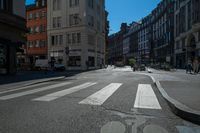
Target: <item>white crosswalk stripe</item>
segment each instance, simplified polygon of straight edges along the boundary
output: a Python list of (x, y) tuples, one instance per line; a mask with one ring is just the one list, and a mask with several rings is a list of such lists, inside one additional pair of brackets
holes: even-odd
[(75, 92), (79, 91), (83, 89), (85, 89), (98, 83), (94, 83), (88, 82), (89, 83), (85, 83), (71, 88), (60, 91), (46, 95), (32, 100), (35, 101), (51, 101), (62, 97)]
[[(152, 84), (138, 84), (137, 91), (133, 107), (135, 108), (146, 109), (154, 109), (159, 110), (157, 109), (162, 109), (156, 96), (151, 85)], [(43, 84), (28, 86), (2, 92), (0, 92), (1, 95), (4, 94), (4, 96), (0, 96), (0, 100), (7, 100), (16, 98), (36, 93), (42, 92), (47, 90), (51, 90), (51, 89), (64, 87), (67, 85), (72, 84), (72, 82), (62, 82), (62, 83), (51, 85)], [(103, 104), (124, 84), (122, 83), (111, 83), (101, 88), (99, 88), (100, 90), (91, 94), (87, 97), (79, 101), (78, 104), (86, 105), (99, 106)], [(65, 96), (88, 88), (97, 84), (97, 82), (86, 82), (79, 85), (74, 86), (66, 88), (63, 89), (52, 93), (47, 94), (43, 96), (37, 97), (31, 100), (31, 101), (44, 102), (49, 102), (60, 98)], [(40, 87), (40, 85), (47, 85), (44, 87)], [(32, 89), (30, 90), (26, 90), (22, 91), (24, 89)], [(12, 94), (7, 94), (9, 92)], [(133, 91), (136, 91), (134, 88)], [(21, 91), (21, 92), (17, 92), (17, 91)]]
[(71, 82), (63, 82), (65, 83), (61, 83), (53, 85), (40, 88), (35, 89), (22, 92), (12, 94), (0, 97), (0, 100), (7, 100), (23, 96), (33, 94), (39, 92), (45, 91), (46, 90), (50, 90), (51, 89), (60, 87), (71, 84)]
[(20, 88), (12, 89), (0, 92), (0, 94), (3, 94), (16, 91), (23, 90), (31, 88), (36, 87), (43, 85), (49, 84), (47, 81), (46, 83), (34, 84), (35, 85), (25, 86)]
[(152, 109), (161, 109), (161, 107), (153, 90), (150, 84), (140, 84), (139, 83), (138, 88), (135, 101), (134, 108)]
[(84, 101), (79, 102), (79, 104), (83, 104), (96, 105), (102, 105), (115, 91), (123, 84), (119, 83), (112, 83), (109, 85), (97, 92), (83, 100)]

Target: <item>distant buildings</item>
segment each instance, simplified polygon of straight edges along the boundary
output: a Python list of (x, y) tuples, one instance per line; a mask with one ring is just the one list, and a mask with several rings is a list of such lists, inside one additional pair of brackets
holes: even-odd
[(179, 68), (185, 68), (186, 63), (190, 60), (192, 61), (196, 58), (200, 58), (200, 0), (187, 0), (183, 1), (177, 0), (175, 2), (175, 18), (174, 22), (175, 26), (174, 30), (175, 36), (175, 44), (174, 51), (175, 49), (174, 64)]
[(162, 0), (158, 5), (152, 12), (151, 14), (152, 14), (152, 40), (153, 56), (153, 63), (167, 63), (173, 65), (174, 41), (174, 0)]
[(20, 45), (25, 44), (25, 34), (26, 30), (25, 23), (25, 1), (23, 0), (0, 0), (0, 74), (12, 74), (16, 73), (17, 69), (17, 65), (16, 54), (18, 52)]
[(105, 64), (105, 42), (106, 36), (106, 21), (105, 0), (48, 0), (47, 4), (48, 6), (48, 24), (47, 28), (48, 34), (48, 59), (57, 63), (61, 63), (65, 65), (67, 69), (71, 70), (75, 70), (79, 69), (80, 70), (100, 68), (101, 66)]
[(150, 15), (148, 16), (147, 16), (141, 20), (141, 24), (139, 25), (138, 26), (138, 53), (137, 62), (140, 64), (149, 64), (150, 62), (150, 57), (151, 41), (151, 28), (152, 30), (151, 25), (151, 15)]
[[(155, 64), (162, 65), (167, 64), (179, 68), (184, 68), (188, 60), (192, 60), (196, 59), (200, 60), (200, 0), (162, 0), (152, 12), (148, 15), (135, 24), (135, 22), (131, 24), (123, 36), (123, 39), (120, 35), (121, 31), (112, 35), (110, 35), (109, 40), (108, 49), (109, 47), (108, 60), (110, 59), (114, 62), (120, 60), (125, 62), (126, 65), (129, 58), (135, 58), (138, 64)], [(123, 54), (124, 58), (116, 58), (121, 54), (117, 54), (121, 47), (123, 47)], [(113, 39), (117, 37), (119, 39)], [(124, 43), (119, 43), (122, 41)]]
[(117, 61), (123, 61), (124, 57), (123, 54), (124, 50), (123, 43), (123, 37), (128, 31), (129, 27), (126, 23), (122, 23), (121, 26), (120, 31), (110, 36), (109, 35), (108, 42), (108, 62), (109, 64), (113, 64)]
[(26, 6), (26, 17), (27, 23), (26, 25), (29, 32), (27, 34), (27, 45), (25, 46), (26, 62), (27, 62), (32, 65), (34, 65), (36, 60), (39, 59), (47, 59), (47, 51), (48, 47), (47, 42), (47, 0), (36, 0), (34, 4)]

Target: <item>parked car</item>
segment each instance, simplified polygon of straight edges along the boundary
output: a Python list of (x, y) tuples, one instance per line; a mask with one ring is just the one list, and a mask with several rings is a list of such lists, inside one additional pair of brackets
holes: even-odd
[(145, 71), (146, 69), (145, 65), (143, 64), (141, 64), (139, 68), (140, 71)]
[(37, 59), (34, 66), (33, 65), (34, 69), (35, 70), (45, 70), (49, 67), (48, 60), (46, 59)]
[(65, 71), (65, 66), (62, 64), (55, 63), (54, 66), (54, 70), (57, 71)]

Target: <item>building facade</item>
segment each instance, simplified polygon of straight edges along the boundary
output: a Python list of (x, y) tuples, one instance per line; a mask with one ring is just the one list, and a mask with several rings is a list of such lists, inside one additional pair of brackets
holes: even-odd
[(151, 37), (150, 39), (151, 28), (152, 24), (151, 26), (151, 14), (147, 16), (141, 20), (141, 24), (139, 25), (137, 26), (139, 26), (138, 31), (138, 57), (137, 62), (140, 64), (149, 64), (150, 62), (150, 56), (151, 46), (150, 41)]
[(34, 4), (26, 6), (26, 17), (27, 23), (26, 25), (29, 32), (27, 35), (27, 45), (23, 48), (25, 48), (25, 53), (27, 58), (26, 61), (27, 62), (32, 65), (34, 65), (36, 60), (39, 59), (47, 59), (47, 45), (48, 47), (47, 42), (47, 0), (36, 0)]
[(94, 0), (47, 0), (48, 10), (48, 23), (47, 27), (48, 39), (48, 59), (52, 62), (60, 63), (65, 65), (67, 69), (74, 70), (79, 69), (83, 70), (88, 69), (93, 69), (98, 68), (105, 64), (105, 33), (106, 35), (105, 27), (106, 21), (105, 23), (106, 18), (105, 13), (105, 0), (98, 1)]
[(175, 3), (175, 12), (174, 16), (175, 18), (174, 23), (175, 27), (174, 31), (175, 41), (174, 52), (175, 50), (174, 64), (175, 64), (177, 68), (185, 68), (186, 65), (189, 60), (192, 61), (195, 59), (199, 59), (200, 57), (200, 0), (186, 0), (182, 1), (180, 0), (176, 0)]
[(25, 44), (25, 34), (26, 30), (25, 21), (25, 0), (0, 0), (0, 74), (15, 74), (17, 70), (17, 59), (16, 54), (20, 46), (20, 45)]
[(137, 61), (139, 57), (138, 56), (138, 29), (140, 24), (137, 22), (132, 22), (134, 23), (130, 24), (130, 28), (128, 32), (124, 35), (123, 40), (123, 54), (125, 62), (125, 64), (129, 64), (129, 59), (133, 58)]
[(124, 62), (124, 56), (123, 52), (124, 46), (123, 47), (124, 36), (129, 30), (129, 25), (128, 27), (127, 23), (122, 23), (121, 26), (120, 31), (109, 36), (108, 41), (108, 63), (111, 64), (116, 64), (114, 63), (119, 61)]
[(167, 63), (173, 65), (173, 58), (174, 54), (173, 50), (174, 44), (174, 6), (174, 0), (162, 0), (158, 5), (152, 12), (152, 45), (153, 49), (152, 53), (153, 59), (153, 63), (164, 64), (162, 63)]

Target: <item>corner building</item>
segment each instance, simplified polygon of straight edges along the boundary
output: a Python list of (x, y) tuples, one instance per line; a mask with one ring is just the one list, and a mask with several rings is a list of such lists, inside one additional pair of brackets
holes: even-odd
[(189, 60), (193, 62), (195, 59), (200, 60), (200, 0), (176, 0), (175, 3), (175, 19), (174, 23), (175, 27), (174, 31), (175, 33), (175, 44), (174, 48), (175, 54), (174, 61), (177, 68), (185, 68), (185, 66)]
[(48, 44), (48, 59), (57, 63), (64, 64), (67, 70), (76, 70), (95, 69), (100, 68), (105, 62), (105, 33), (106, 35), (105, 26), (106, 22), (105, 15), (106, 11), (105, 10), (105, 0), (47, 0), (48, 10), (47, 16), (48, 22), (47, 26)]
[(19, 48), (22, 44), (25, 44), (25, 34), (26, 30), (25, 21), (25, 1), (23, 0), (0, 0), (0, 74), (15, 74), (17, 71), (17, 57), (16, 53), (18, 52)]

